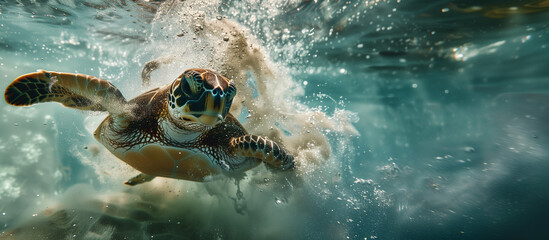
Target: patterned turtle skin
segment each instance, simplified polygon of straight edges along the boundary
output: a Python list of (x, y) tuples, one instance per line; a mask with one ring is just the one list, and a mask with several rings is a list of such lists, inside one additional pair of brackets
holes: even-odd
[(55, 72), (42, 70), (20, 76), (9, 85), (4, 93), (6, 102), (15, 106), (26, 106), (42, 102), (57, 102), (69, 108), (93, 111), (106, 111), (110, 114), (103, 120), (94, 133), (94, 137), (117, 157), (142, 173), (126, 181), (126, 185), (135, 185), (152, 180), (156, 176), (196, 181), (207, 181), (221, 175), (233, 172), (242, 172), (252, 168), (263, 162), (276, 169), (286, 170), (294, 168), (294, 157), (279, 144), (265, 137), (248, 134), (241, 124), (229, 112), (236, 90), (234, 84), (225, 77), (210, 70), (200, 69), (188, 69), (169, 85), (153, 89), (127, 102), (119, 90), (108, 81), (88, 75)]

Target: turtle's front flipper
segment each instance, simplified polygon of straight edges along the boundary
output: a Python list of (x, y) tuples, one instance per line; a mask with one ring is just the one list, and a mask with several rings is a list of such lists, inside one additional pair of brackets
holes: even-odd
[(121, 92), (108, 81), (95, 77), (82, 74), (63, 73), (40, 70), (40, 71), (23, 75), (14, 80), (7, 88), (5, 92), (5, 99), (7, 103), (17, 106), (25, 106), (43, 102), (58, 102), (67, 107), (83, 110), (100, 111), (107, 111), (111, 113), (122, 113), (123, 107), (126, 101)]
[(152, 180), (156, 177), (151, 175), (150, 175), (142, 173), (132, 178), (123, 183), (130, 186), (134, 186), (140, 184), (151, 181)]
[(273, 167), (284, 170), (290, 169), (294, 167), (294, 157), (290, 154), (283, 148), (273, 141), (261, 136), (253, 135), (247, 135), (236, 138), (232, 138), (230, 144), (234, 148), (236, 153), (242, 156), (251, 157), (259, 159)]

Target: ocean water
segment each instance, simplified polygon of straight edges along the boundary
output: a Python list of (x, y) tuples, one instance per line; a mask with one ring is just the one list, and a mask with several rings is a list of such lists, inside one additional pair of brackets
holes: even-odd
[[(121, 184), (138, 172), (113, 156), (95, 141), (91, 134), (106, 114), (73, 110), (54, 103), (15, 108), (0, 100), (0, 238), (5, 239), (548, 239), (549, 163), (549, 4), (547, 0), (450, 1), (400, 0), (340, 1), (256, 0), (230, 1), (26, 0), (0, 1), (0, 89), (4, 89), (18, 76), (39, 69), (90, 74), (111, 81), (129, 100), (151, 88), (167, 84), (188, 68), (211, 68), (234, 80), (239, 92), (231, 110), (251, 133), (279, 137), (296, 158), (298, 168), (291, 172), (273, 172), (262, 165), (237, 178), (229, 177), (206, 183), (160, 178), (132, 188)], [(158, 64), (144, 84), (141, 72), (150, 60)]]

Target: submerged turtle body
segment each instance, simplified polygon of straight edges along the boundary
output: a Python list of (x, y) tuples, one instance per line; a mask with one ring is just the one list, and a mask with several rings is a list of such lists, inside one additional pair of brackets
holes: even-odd
[(120, 91), (108, 81), (86, 75), (41, 71), (20, 76), (5, 90), (5, 98), (8, 103), (18, 106), (31, 105), (35, 103), (54, 101), (69, 107), (83, 110), (106, 111), (110, 113), (102, 122), (94, 133), (94, 137), (118, 158), (143, 173), (127, 181), (126, 184), (133, 185), (148, 181), (157, 176), (197, 181), (207, 181), (222, 173), (245, 171), (263, 162), (280, 169), (293, 169), (293, 156), (289, 154), (278, 144), (264, 137), (248, 134), (239, 122), (229, 112), (236, 89), (228, 79), (210, 70), (198, 69), (189, 69), (167, 86), (151, 90), (127, 102)]

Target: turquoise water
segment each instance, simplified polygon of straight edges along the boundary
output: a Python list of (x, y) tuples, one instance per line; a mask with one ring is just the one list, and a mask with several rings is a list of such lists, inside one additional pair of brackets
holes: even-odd
[[(17, 76), (40, 69), (84, 73), (110, 80), (129, 99), (153, 87), (169, 83), (185, 69), (196, 67), (216, 69), (239, 83), (239, 98), (232, 110), (251, 133), (268, 135), (280, 130), (285, 144), (296, 156), (298, 168), (294, 173), (271, 172), (263, 166), (248, 171), (241, 181), (229, 177), (206, 184), (159, 178), (149, 183), (130, 188), (121, 183), (138, 173), (100, 147), (91, 134), (106, 114), (78, 111), (50, 103), (21, 108), (10, 106), (1, 100), (2, 118), (0, 133), (0, 224), (2, 238), (39, 239), (449, 239), (548, 239), (546, 225), (549, 171), (549, 3), (545, 1), (416, 1), (143, 1), (59, 0), (55, 1), (0, 1), (0, 86), (3, 90)], [(150, 86), (142, 86), (141, 69), (152, 59), (163, 63), (150, 74)]]

